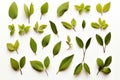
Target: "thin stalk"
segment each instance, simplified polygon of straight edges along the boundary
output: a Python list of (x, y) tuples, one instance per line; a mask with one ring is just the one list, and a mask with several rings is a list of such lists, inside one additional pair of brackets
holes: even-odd
[(46, 69), (45, 70), (45, 71), (48, 77), (48, 73)]
[(56, 73), (56, 76), (59, 72), (59, 71)]
[(98, 70), (97, 75), (99, 74), (100, 70)]
[(82, 62), (84, 62), (86, 50), (83, 49), (83, 57)]
[(105, 54), (106, 49), (106, 45), (104, 46), (103, 47), (103, 51)]
[(76, 32), (75, 28), (72, 29)]
[(19, 54), (17, 50), (15, 50), (17, 54)]
[(28, 23), (30, 23), (30, 16), (28, 19)]
[(20, 69), (20, 74), (22, 75), (23, 74), (21, 68)]
[(40, 20), (42, 19), (42, 15), (41, 13)]

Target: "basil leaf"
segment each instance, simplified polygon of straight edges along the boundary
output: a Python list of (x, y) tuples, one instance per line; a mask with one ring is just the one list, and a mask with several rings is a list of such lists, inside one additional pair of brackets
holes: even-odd
[(86, 5), (84, 9), (85, 9), (86, 12), (89, 12), (90, 10), (90, 5)]
[(81, 70), (82, 72), (82, 66), (83, 68), (82, 63), (81, 63), (77, 65), (74, 71), (74, 75), (76, 75), (80, 74)]
[(60, 52), (61, 46), (61, 41), (56, 44), (55, 45), (53, 49), (53, 55), (55, 56), (56, 55)]
[(48, 68), (50, 64), (50, 60), (48, 56), (44, 59), (44, 62), (45, 68)]
[(37, 44), (33, 38), (30, 38), (30, 47), (32, 51), (36, 54), (37, 48)]
[(91, 25), (93, 28), (98, 29), (100, 28), (100, 25), (98, 23), (94, 22), (92, 22)]
[(14, 45), (14, 49), (17, 50), (19, 46), (19, 41), (17, 39)]
[(105, 45), (108, 45), (111, 39), (111, 32), (110, 32), (105, 36), (105, 40), (103, 41), (105, 41)]
[(88, 65), (86, 64), (88, 63), (84, 63), (84, 68), (87, 73), (90, 74), (90, 69)]
[(18, 15), (18, 8), (16, 3), (14, 2), (10, 5), (9, 10), (9, 17), (12, 19), (16, 19)]
[(78, 37), (76, 37), (76, 41), (79, 47), (82, 48), (84, 47), (84, 44), (82, 40)]
[(60, 17), (68, 10), (69, 6), (69, 2), (66, 2), (62, 4), (58, 7), (57, 12), (57, 16)]
[(34, 6), (31, 2), (30, 7), (30, 17), (34, 12)]
[(19, 69), (19, 65), (17, 61), (15, 59), (11, 58), (10, 59), (11, 66), (14, 70), (18, 71)]
[(51, 28), (53, 32), (53, 33), (58, 34), (57, 28), (55, 24), (56, 23), (54, 23), (51, 21), (49, 21)]
[(96, 60), (98, 66), (101, 67), (105, 66), (104, 65), (103, 60), (99, 58), (97, 58), (97, 62)]
[(20, 68), (23, 68), (25, 66), (26, 60), (25, 56), (23, 56), (20, 60), (19, 64), (20, 62)]
[(102, 5), (98, 3), (96, 6), (97, 13), (98, 12), (102, 14), (103, 11), (102, 6)]
[(31, 17), (30, 16), (30, 12), (27, 5), (25, 3), (24, 6), (24, 11), (25, 13), (27, 18)]
[(109, 2), (103, 6), (103, 11), (104, 13), (109, 11), (111, 3)]
[(86, 43), (85, 48), (86, 50), (89, 46), (92, 38), (89, 38)]
[(31, 61), (30, 62), (30, 63), (33, 69), (35, 69), (35, 70), (40, 72), (44, 70), (44, 68), (42, 62), (35, 60)]
[(105, 60), (105, 63), (104, 67), (106, 67), (110, 65), (112, 61), (112, 56), (110, 56)]
[(15, 29), (15, 28), (14, 24), (12, 24), (8, 26), (9, 30), (10, 30), (10, 34), (11, 36), (14, 35)]
[(104, 74), (108, 74), (111, 73), (111, 69), (110, 68), (106, 68), (106, 67), (102, 69), (102, 71)]
[(72, 25), (68, 23), (63, 21), (64, 22), (61, 22), (63, 26), (67, 29), (72, 29), (73, 28)]
[(99, 45), (103, 46), (103, 39), (101, 37), (101, 35), (100, 37), (97, 33), (96, 35), (96, 39)]
[(82, 28), (84, 29), (86, 25), (86, 23), (84, 19), (82, 22)]
[(70, 65), (73, 59), (74, 55), (70, 55), (70, 56), (64, 58), (60, 64), (59, 69), (57, 73), (60, 73), (58, 72), (63, 71), (67, 69)]
[(7, 46), (8, 50), (13, 52), (15, 49), (13, 44), (9, 43), (7, 43)]
[(42, 47), (45, 47), (49, 44), (51, 35), (49, 34), (45, 36), (42, 40)]
[(74, 28), (76, 25), (76, 20), (73, 18), (71, 21), (71, 24)]
[(43, 15), (47, 13), (48, 11), (48, 2), (45, 2), (41, 7), (41, 14)]

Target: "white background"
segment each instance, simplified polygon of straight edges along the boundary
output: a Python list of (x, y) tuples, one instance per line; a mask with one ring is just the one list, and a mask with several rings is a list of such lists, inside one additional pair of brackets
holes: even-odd
[[(118, 80), (120, 79), (119, 74), (120, 62), (119, 64), (120, 58), (120, 48), (120, 40), (119, 36), (120, 32), (120, 15), (119, 8), (120, 6), (118, 0), (69, 0), (70, 6), (69, 5), (69, 10), (60, 18), (57, 17), (56, 11), (58, 6), (64, 2), (69, 1), (67, 0), (0, 0), (0, 80)], [(86, 62), (90, 66), (91, 74), (92, 75), (87, 75), (84, 70), (84, 68), (81, 73), (81, 74), (76, 77), (73, 75), (74, 69), (81, 61), (83, 56), (82, 51), (77, 45), (75, 39), (76, 36), (79, 36), (84, 42), (85, 43), (88, 38), (92, 36), (92, 40), (90, 45), (86, 53), (85, 63)], [(112, 70), (111, 74), (107, 75), (105, 75), (101, 73), (97, 76), (96, 74), (97, 72), (96, 59), (99, 57), (103, 59), (104, 61), (110, 54), (113, 58), (113, 60), (111, 65), (110, 66), (111, 70)], [(38, 60), (43, 61), (46, 56), (50, 56), (51, 63), (48, 69), (47, 69), (49, 76), (47, 76), (45, 72), (38, 72), (31, 68), (30, 62), (28, 61), (34, 60)], [(98, 34), (102, 36), (104, 39), (104, 36), (109, 32), (113, 33), (112, 34), (112, 38), (110, 44), (107, 46), (106, 53), (104, 54), (101, 46), (96, 42), (95, 35)], [(26, 56), (26, 64), (24, 68), (22, 69), (23, 73), (21, 76), (19, 71), (17, 72), (12, 69), (10, 63), (10, 58), (15, 58), (13, 59), (19, 60), (22, 56)], [(72, 62), (72, 63), (68, 69), (56, 75), (56, 73), (58, 70), (61, 60), (67, 56), (72, 55), (70, 54), (75, 54), (74, 58)], [(99, 17), (106, 20), (109, 25), (109, 27), (104, 31), (94, 29), (90, 26), (91, 22), (96, 21), (97, 21)], [(31, 17), (31, 22), (29, 25), (28, 23), (24, 13), (24, 11), (23, 6), (25, 2), (29, 6), (31, 2), (34, 4), (35, 10), (34, 14)], [(16, 2), (18, 6), (19, 12), (17, 19), (16, 19), (12, 21), (8, 15), (8, 11), (10, 4), (14, 1)], [(84, 13), (80, 16), (77, 11), (74, 9), (74, 5), (77, 4), (81, 4), (82, 2), (86, 4), (90, 4), (91, 5), (91, 9), (90, 13)], [(98, 13), (96, 11), (96, 4), (99, 3), (104, 4), (110, 1), (111, 3), (111, 7), (109, 12), (104, 14), (102, 16)], [(73, 17), (77, 20), (76, 33), (72, 30), (68, 30), (63, 27), (61, 23), (61, 21), (65, 21), (70, 22)], [(14, 52), (9, 52), (6, 47), (6, 43), (9, 42), (13, 43), (18, 39), (20, 43), (20, 46), (18, 50), (19, 54), (19, 55)], [(18, 33), (18, 24), (23, 24), (32, 26), (29, 33), (22, 36), (21, 37)], [(39, 34), (34, 32), (33, 27), (37, 20), (40, 24), (46, 24), (48, 25), (43, 34)], [(48, 13), (44, 16), (43, 15), (42, 20), (38, 19), (40, 18), (40, 7), (44, 2), (48, 1), (49, 5), (49, 9)], [(29, 45), (30, 37), (34, 38), (34, 39), (37, 43), (38, 47), (36, 57), (34, 54), (31, 50)], [(55, 44), (60, 41), (62, 41), (62, 45), (61, 50), (59, 54), (53, 58), (52, 50)], [(42, 38), (47, 34), (51, 34), (51, 39), (49, 45), (43, 49), (42, 50), (41, 42)], [(56, 36), (52, 31), (50, 27), (49, 20), (54, 21), (57, 26), (58, 31), (59, 33), (59, 37)], [(9, 33), (8, 25), (13, 24), (11, 23), (15, 24), (16, 31), (13, 37), (10, 36)], [(65, 50), (69, 47), (66, 43), (66, 38), (69, 34), (72, 40), (73, 47), (72, 50)], [(86, 28), (83, 30), (81, 26), (81, 23), (83, 19), (86, 21)]]

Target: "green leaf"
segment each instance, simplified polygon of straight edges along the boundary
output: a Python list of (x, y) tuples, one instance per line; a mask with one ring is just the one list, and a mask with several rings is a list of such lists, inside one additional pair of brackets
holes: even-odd
[(86, 43), (85, 48), (86, 50), (89, 46), (92, 38), (89, 38)]
[(19, 64), (20, 62), (20, 68), (23, 68), (25, 66), (26, 60), (25, 56), (23, 56), (20, 60)]
[(82, 66), (83, 68), (82, 63), (81, 63), (77, 65), (74, 71), (74, 75), (79, 75), (82, 70)]
[(58, 34), (57, 28), (55, 24), (56, 23), (54, 23), (51, 21), (49, 21), (51, 28), (53, 32), (53, 33)]
[(82, 8), (78, 5), (76, 5), (74, 6), (77, 11), (78, 11)]
[(102, 5), (98, 3), (96, 6), (97, 13), (98, 12), (102, 14), (103, 11), (102, 6)]
[(56, 55), (60, 52), (61, 46), (61, 41), (57, 43), (56, 43), (53, 49), (53, 55), (55, 56)]
[(84, 44), (82, 40), (78, 37), (76, 37), (76, 41), (79, 47), (82, 48), (84, 47)]
[(44, 3), (41, 7), (41, 14), (43, 15), (47, 13), (48, 11), (48, 2)]
[(14, 2), (10, 5), (9, 10), (9, 17), (12, 19), (16, 19), (18, 15), (18, 8), (16, 3)]
[(35, 24), (34, 28), (33, 28), (35, 32), (38, 32), (39, 25), (37, 20), (37, 22)]
[(103, 11), (104, 13), (109, 11), (111, 3), (112, 2), (109, 2), (103, 6)]
[(102, 69), (102, 71), (104, 74), (108, 74), (111, 73), (111, 69), (110, 68), (106, 68), (106, 67)]
[(30, 28), (30, 26), (26, 26), (24, 29), (24, 32), (27, 33), (29, 32)]
[(86, 72), (90, 74), (90, 70), (89, 66), (85, 63), (84, 64), (84, 68)]
[(82, 28), (84, 29), (86, 27), (86, 23), (84, 19), (82, 22)]
[(7, 46), (8, 50), (13, 52), (15, 49), (13, 44), (9, 43), (7, 43)]
[(34, 6), (31, 2), (30, 7), (30, 17), (34, 12)]
[(105, 60), (105, 63), (104, 67), (106, 67), (110, 65), (112, 61), (112, 56), (110, 56)]
[(84, 3), (83, 3), (80, 5), (79, 14), (83, 14), (82, 13), (84, 9)]
[(105, 45), (108, 45), (111, 39), (111, 32), (110, 32), (105, 36), (105, 40), (103, 41), (105, 41)]
[(12, 24), (8, 26), (9, 30), (10, 30), (10, 34), (11, 36), (14, 35), (15, 29), (15, 28), (14, 24)]
[(71, 21), (71, 24), (74, 28), (76, 25), (76, 20), (73, 18)]
[(30, 12), (27, 5), (25, 3), (24, 5), (24, 11), (27, 17), (29, 18), (30, 16)]
[(32, 51), (36, 54), (37, 48), (37, 44), (33, 38), (30, 38), (30, 47)]
[(97, 34), (96, 35), (96, 39), (99, 45), (100, 44), (102, 47), (103, 45), (103, 41), (102, 37)]
[(18, 71), (19, 69), (19, 65), (17, 61), (15, 59), (11, 58), (10, 59), (11, 66), (14, 70)]
[(44, 70), (44, 68), (42, 62), (35, 60), (31, 61), (30, 62), (30, 63), (33, 69), (35, 69), (35, 70), (40, 72)]
[(42, 40), (42, 47), (45, 47), (49, 44), (51, 35), (49, 34), (45, 36)]
[(44, 62), (45, 68), (48, 68), (50, 64), (50, 60), (48, 56), (44, 59)]
[(44, 24), (42, 24), (39, 28), (38, 32), (41, 33), (43, 33), (45, 28), (48, 26)]
[(60, 71), (63, 71), (67, 69), (70, 65), (73, 59), (74, 55), (70, 55), (70, 56), (64, 58), (60, 64), (59, 69), (57, 73)]
[(19, 46), (19, 41), (17, 39), (14, 45), (14, 49), (17, 50)]
[(58, 7), (57, 12), (57, 16), (60, 17), (68, 10), (69, 6), (69, 2), (66, 2), (62, 4)]
[(91, 25), (93, 28), (98, 29), (100, 28), (100, 25), (98, 23), (94, 22), (92, 22)]
[(86, 12), (89, 12), (90, 10), (90, 5), (86, 5), (84, 9), (85, 9)]
[(63, 22), (61, 22), (63, 26), (67, 29), (72, 29), (73, 28), (72, 25), (67, 22), (61, 21)]
[(71, 42), (71, 39), (69, 35), (67, 37), (67, 41), (70, 42)]
[(99, 58), (97, 58), (97, 62), (96, 60), (98, 66), (101, 67), (105, 66), (104, 65), (103, 60)]

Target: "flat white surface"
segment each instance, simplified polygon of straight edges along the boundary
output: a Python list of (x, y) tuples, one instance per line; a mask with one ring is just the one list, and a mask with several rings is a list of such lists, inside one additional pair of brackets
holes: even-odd
[[(119, 8), (120, 6), (118, 0), (69, 0), (70, 5), (69, 10), (60, 18), (57, 17), (56, 14), (57, 7), (62, 3), (68, 1), (68, 0), (0, 0), (0, 80), (118, 80), (120, 79), (119, 74), (120, 62), (119, 64), (120, 58), (120, 51), (119, 47), (120, 43), (120, 35), (119, 37), (120, 31), (120, 13)], [(88, 38), (92, 36), (92, 40), (90, 45), (86, 53), (85, 63), (86, 62), (90, 66), (91, 74), (92, 75), (87, 75), (83, 69), (80, 75), (76, 77), (73, 75), (74, 69), (81, 61), (83, 56), (82, 51), (77, 45), (75, 39), (76, 36), (79, 36), (84, 42), (85, 43)], [(111, 70), (112, 70), (111, 74), (107, 75), (105, 75), (101, 73), (97, 76), (96, 74), (97, 72), (96, 59), (99, 57), (103, 59), (104, 61), (110, 54), (113, 58), (113, 60), (111, 65), (110, 66)], [(49, 76), (47, 76), (45, 72), (38, 72), (33, 69), (32, 68), (29, 61), (34, 60), (38, 60), (43, 61), (46, 56), (50, 56), (51, 63), (48, 69), (47, 69)], [(26, 56), (27, 61), (25, 66), (22, 70), (24, 75), (20, 75), (20, 72), (17, 72), (12, 69), (10, 63), (10, 58), (15, 58), (13, 59), (19, 60), (22, 56)], [(113, 33), (112, 34), (112, 38), (110, 44), (107, 46), (106, 53), (104, 54), (101, 46), (96, 42), (95, 35), (98, 34), (102, 36), (104, 39), (104, 36), (109, 32)], [(56, 73), (58, 70), (61, 60), (67, 56), (72, 55), (70, 54), (75, 54), (74, 58), (72, 62), (72, 63), (68, 69), (56, 75)], [(104, 31), (94, 29), (90, 27), (91, 22), (96, 21), (97, 21), (99, 17), (106, 20), (109, 25), (109, 27)], [(34, 14), (31, 17), (31, 22), (29, 25), (28, 23), (24, 13), (24, 11), (23, 6), (25, 2), (28, 6), (31, 2), (34, 4), (35, 10)], [(18, 6), (19, 12), (17, 19), (13, 20), (13, 21), (9, 18), (8, 13), (8, 11), (10, 4), (14, 1), (16, 2)], [(86, 4), (90, 4), (91, 6), (91, 10), (89, 14), (84, 13), (80, 16), (77, 11), (74, 9), (74, 5), (77, 4), (81, 4), (82, 2)], [(104, 4), (110, 1), (111, 3), (111, 7), (109, 12), (104, 14), (101, 16), (100, 14), (96, 12), (96, 4), (99, 3)], [(19, 51), (19, 55), (15, 54), (17, 53), (15, 52), (12, 53), (8, 51), (6, 47), (6, 43), (9, 42), (13, 43), (18, 39), (20, 42), (20, 46), (18, 50)], [(68, 30), (63, 27), (61, 23), (61, 21), (65, 21), (70, 22), (73, 17), (77, 20), (76, 33), (72, 30)], [(19, 36), (18, 31), (18, 24), (23, 24), (32, 26), (29, 33), (22, 36)], [(37, 20), (39, 24), (43, 24), (44, 23), (48, 25), (43, 34), (38, 34), (34, 32), (33, 27)], [(43, 15), (42, 20), (39, 20), (40, 14), (40, 6), (47, 1), (48, 1), (49, 5), (49, 9), (48, 13), (44, 16)], [(37, 43), (38, 47), (36, 57), (34, 54), (31, 50), (29, 45), (30, 37), (34, 38)], [(61, 50), (59, 54), (53, 58), (52, 50), (54, 45), (60, 41), (62, 41), (62, 45)], [(42, 50), (41, 42), (42, 38), (47, 34), (51, 34), (51, 39), (49, 45), (43, 49)], [(57, 26), (58, 31), (59, 33), (59, 37), (58, 37), (52, 32), (50, 27), (49, 20), (54, 21)], [(69, 47), (68, 46), (65, 41), (66, 41), (67, 34), (71, 36), (73, 46), (72, 50), (65, 50)], [(13, 24), (11, 23), (15, 24), (16, 31), (13, 37), (10, 36), (9, 33), (8, 25)], [(83, 30), (81, 26), (81, 23), (83, 19), (85, 20), (87, 24), (85, 29)]]

